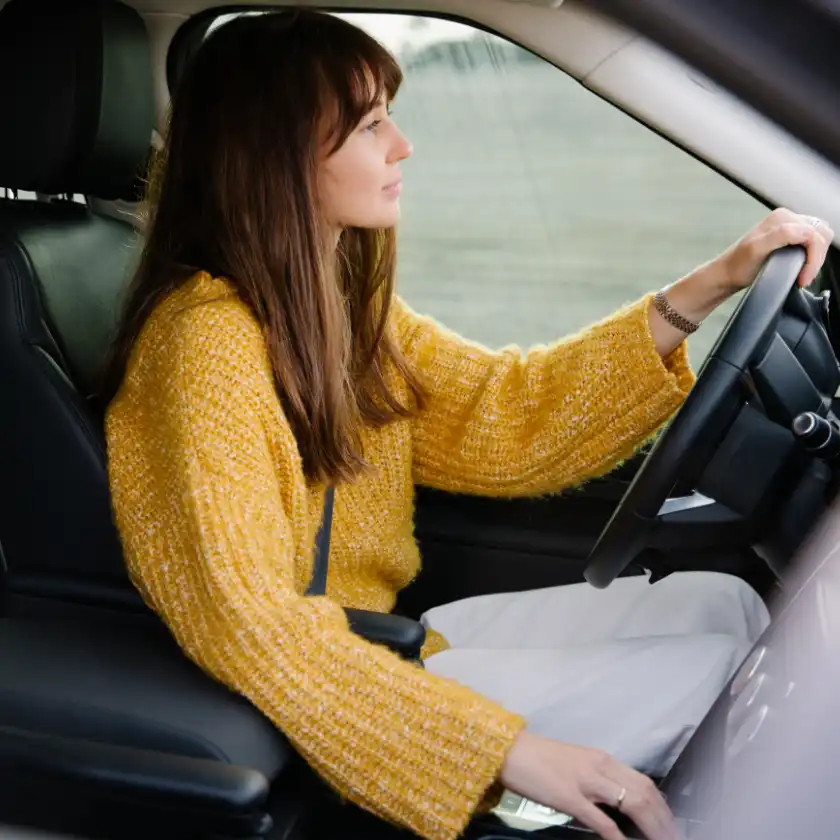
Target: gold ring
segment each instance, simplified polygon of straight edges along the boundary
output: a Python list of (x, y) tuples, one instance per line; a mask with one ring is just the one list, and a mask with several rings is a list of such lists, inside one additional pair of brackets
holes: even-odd
[(622, 787), (618, 796), (616, 803), (616, 810), (620, 811), (625, 798), (628, 790), (624, 787)]

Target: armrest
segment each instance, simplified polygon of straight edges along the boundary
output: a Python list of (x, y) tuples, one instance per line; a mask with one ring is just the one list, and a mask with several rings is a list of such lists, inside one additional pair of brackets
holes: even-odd
[(421, 649), (425, 641), (426, 633), (425, 627), (419, 622), (402, 616), (355, 609), (345, 609), (351, 630), (369, 641), (386, 646), (398, 653), (406, 659), (419, 660)]
[(265, 833), (271, 822), (265, 811), (270, 784), (259, 771), (212, 760), (35, 733), (8, 727), (0, 727), (0, 821), (92, 837), (133, 835), (142, 826), (147, 836), (169, 834), (170, 828), (183, 826), (184, 835), (215, 834), (251, 838)]

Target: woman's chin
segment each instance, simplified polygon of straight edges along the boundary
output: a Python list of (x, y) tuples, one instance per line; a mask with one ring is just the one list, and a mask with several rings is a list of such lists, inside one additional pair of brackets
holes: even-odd
[(352, 227), (368, 229), (388, 229), (396, 226), (400, 218), (399, 207), (387, 213), (378, 214), (375, 216), (368, 217), (363, 221), (356, 222)]

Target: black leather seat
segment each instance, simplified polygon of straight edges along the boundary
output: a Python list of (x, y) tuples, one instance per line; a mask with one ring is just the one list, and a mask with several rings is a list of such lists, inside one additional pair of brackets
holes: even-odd
[[(0, 186), (37, 197), (0, 199), (0, 484), (0, 826), (15, 823), (93, 838), (298, 837), (305, 813), (334, 801), (274, 726), (247, 702), (207, 676), (183, 656), (160, 621), (146, 608), (127, 577), (110, 507), (101, 406), (96, 399), (96, 382), (140, 245), (134, 227), (116, 214), (99, 214), (72, 195), (104, 200), (133, 197), (149, 152), (154, 118), (150, 49), (144, 22), (134, 10), (114, 0), (12, 0), (0, 9), (0, 111), (5, 121), (0, 140)], [(406, 618), (348, 610), (351, 628), (367, 638), (415, 658), (424, 638), (423, 626)]]
[(0, 10), (0, 108), (5, 126), (0, 139), (0, 186), (38, 192), (41, 199), (0, 199), (0, 452), (2, 568), (0, 638), (0, 823), (20, 823), (94, 836), (262, 836), (271, 826), (268, 810), (280, 811), (270, 786), (295, 760), (286, 741), (259, 712), (188, 663), (128, 582), (110, 509), (100, 408), (91, 397), (127, 279), (137, 254), (137, 235), (129, 223), (93, 212), (84, 203), (42, 196), (72, 194), (111, 199), (131, 196), (148, 153), (154, 118), (150, 52), (144, 22), (134, 10), (111, 0), (12, 0)]

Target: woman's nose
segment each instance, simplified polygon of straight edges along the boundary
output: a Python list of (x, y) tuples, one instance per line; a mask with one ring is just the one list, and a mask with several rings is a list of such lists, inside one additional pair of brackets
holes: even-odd
[(392, 161), (400, 161), (409, 157), (413, 152), (413, 146), (406, 136), (397, 128), (395, 139), (390, 157)]

